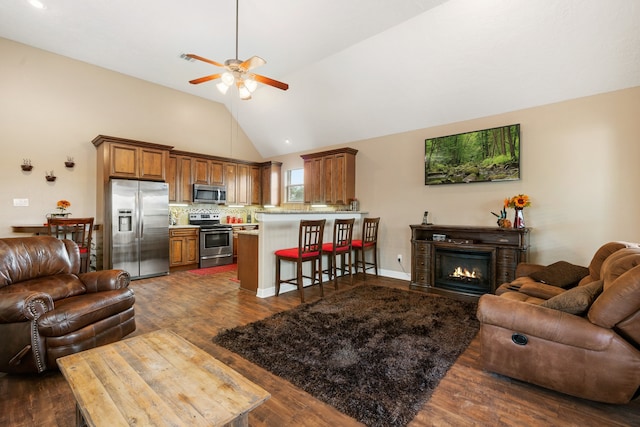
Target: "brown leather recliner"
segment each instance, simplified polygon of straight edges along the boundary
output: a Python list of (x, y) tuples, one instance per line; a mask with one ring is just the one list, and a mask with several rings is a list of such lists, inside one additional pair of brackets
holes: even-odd
[(48, 236), (0, 239), (0, 350), (0, 372), (13, 373), (39, 373), (49, 369), (57, 369), (56, 358), (117, 341), (135, 330), (134, 309), (135, 294), (128, 287), (131, 278), (125, 270), (106, 270), (79, 274), (81, 262), (78, 246), (71, 240), (61, 240)]
[[(570, 287), (562, 287), (540, 282), (532, 277), (550, 267), (542, 265), (529, 263), (519, 263), (516, 269), (516, 279), (509, 283), (504, 283), (497, 288), (495, 294), (504, 296), (505, 298), (537, 304), (543, 303), (545, 301), (566, 291)], [(588, 274), (585, 270), (586, 275), (579, 280), (577, 286), (585, 285), (597, 280), (601, 279), (601, 269), (604, 262), (610, 255), (621, 249), (628, 248), (640, 248), (640, 244), (636, 243), (621, 241), (613, 241), (602, 245), (595, 253), (588, 267)]]
[[(477, 315), (481, 323), (480, 334), (482, 362), (487, 370), (582, 398), (609, 403), (627, 403), (637, 395), (640, 385), (640, 248), (622, 248), (607, 256), (599, 272), (600, 279), (564, 292), (555, 299), (561, 309), (548, 308), (554, 306), (552, 297), (541, 304), (515, 300), (501, 296), (487, 294), (480, 297)], [(569, 314), (566, 309), (572, 298), (584, 304), (585, 314)], [(579, 296), (589, 289), (592, 301), (582, 301)]]

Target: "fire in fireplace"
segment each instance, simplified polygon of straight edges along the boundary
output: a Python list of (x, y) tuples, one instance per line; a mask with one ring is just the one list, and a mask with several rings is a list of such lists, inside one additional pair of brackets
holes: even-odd
[(481, 273), (477, 270), (470, 271), (464, 267), (459, 266), (448, 276), (453, 280), (458, 280), (471, 282), (474, 281), (479, 281), (481, 277)]
[(452, 249), (440, 247), (436, 247), (435, 256), (435, 275), (434, 286), (442, 289), (474, 295), (480, 295), (491, 291), (493, 252), (492, 250), (480, 250), (476, 248), (465, 249), (461, 248)]

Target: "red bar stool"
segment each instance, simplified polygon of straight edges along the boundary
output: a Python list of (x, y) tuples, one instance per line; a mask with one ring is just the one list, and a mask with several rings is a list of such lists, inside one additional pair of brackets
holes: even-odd
[[(311, 285), (320, 284), (321, 295), (324, 296), (322, 284), (322, 253), (324, 227), (326, 220), (321, 220), (304, 220), (300, 221), (298, 247), (283, 249), (275, 251), (276, 261), (276, 296), (279, 295), (281, 283), (287, 283), (297, 285), (300, 294), (301, 302), (304, 302), (303, 278), (311, 279)], [(296, 277), (289, 279), (281, 279), (280, 269), (282, 260), (296, 263)], [(304, 262), (312, 262), (312, 272), (311, 276), (307, 276), (303, 275), (302, 266)]]
[(48, 218), (48, 230), (50, 235), (59, 239), (66, 239), (74, 241), (77, 245), (79, 249), (81, 262), (80, 272), (82, 273), (90, 271), (90, 258), (92, 235), (94, 217), (88, 218)]
[[(337, 271), (337, 260), (339, 255), (341, 259), (341, 276), (345, 275), (348, 267), (351, 286), (353, 283), (353, 274), (351, 270), (352, 265), (352, 240), (354, 221), (356, 220), (352, 219), (336, 219), (334, 223), (333, 234), (333, 242), (323, 244), (323, 252), (328, 255), (328, 269), (324, 271), (328, 273), (329, 281), (333, 278), (335, 290), (338, 290)], [(348, 256), (348, 265), (345, 261), (345, 256)]]
[[(355, 263), (356, 275), (360, 264), (366, 281), (366, 269), (375, 269), (375, 275), (378, 276), (377, 243), (378, 228), (380, 219), (379, 217), (377, 218), (364, 218), (362, 230), (361, 239), (351, 241), (355, 254)], [(366, 252), (373, 251), (372, 261), (366, 261)]]

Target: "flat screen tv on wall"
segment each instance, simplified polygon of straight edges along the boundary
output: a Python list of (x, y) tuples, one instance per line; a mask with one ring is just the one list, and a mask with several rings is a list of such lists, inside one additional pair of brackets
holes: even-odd
[(446, 136), (425, 139), (425, 185), (484, 182), (520, 180), (520, 124), (511, 125)]

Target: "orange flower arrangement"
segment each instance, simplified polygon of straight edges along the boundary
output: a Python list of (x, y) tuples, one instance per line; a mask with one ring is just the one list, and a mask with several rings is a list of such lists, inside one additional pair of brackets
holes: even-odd
[(68, 208), (72, 205), (71, 204), (69, 201), (62, 199), (57, 202), (57, 208), (62, 212), (63, 212)]
[(518, 209), (522, 209), (531, 205), (531, 202), (529, 196), (525, 194), (519, 194), (510, 198), (505, 198), (504, 203), (504, 207), (506, 207)]

